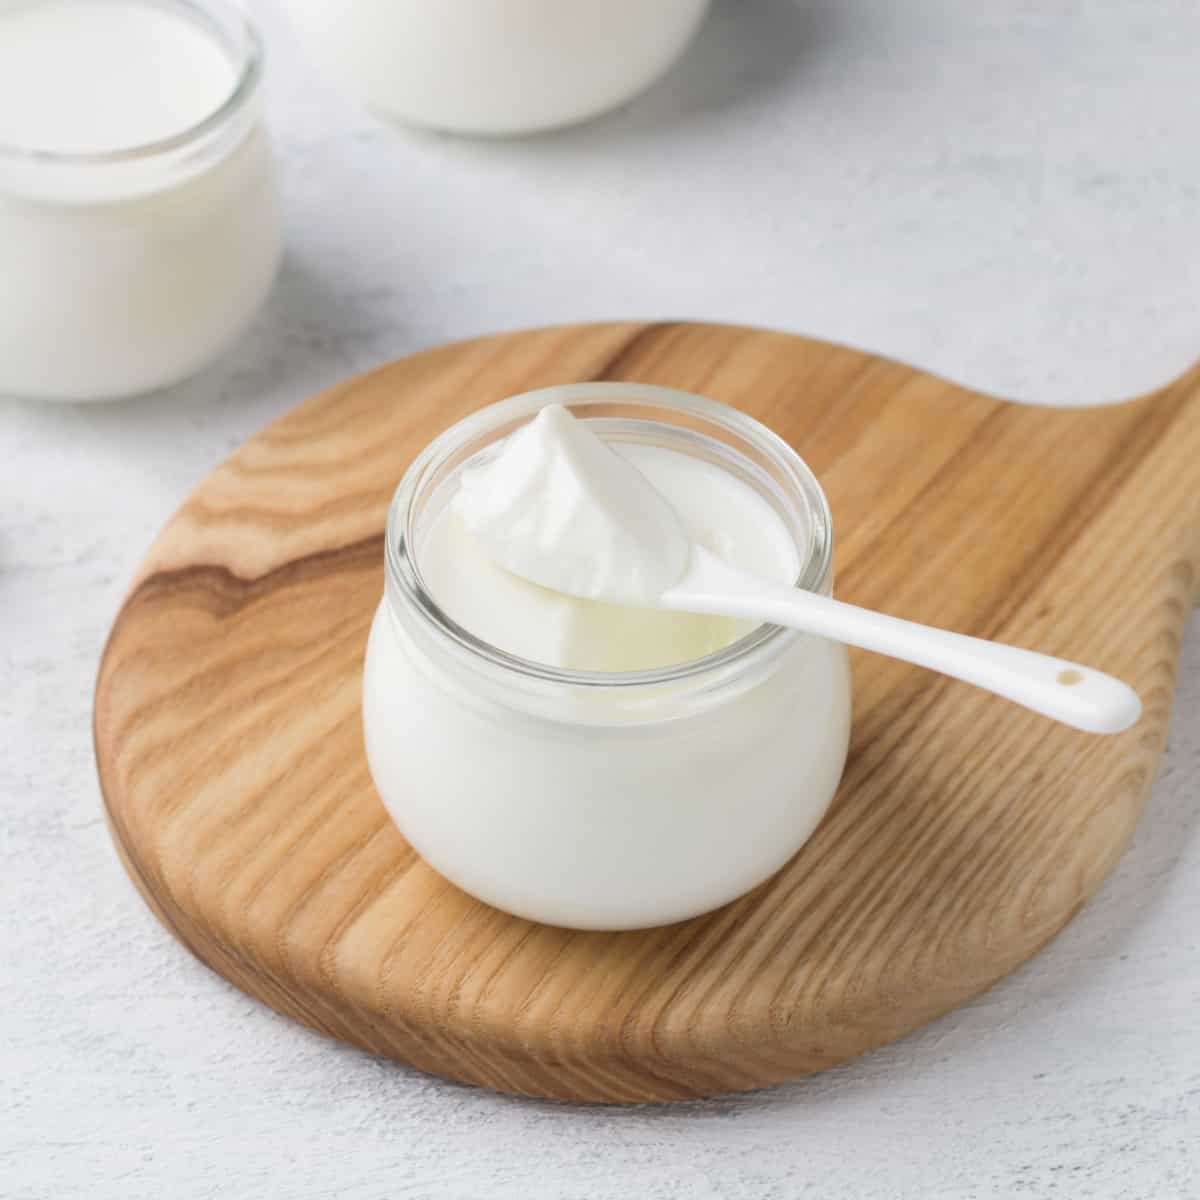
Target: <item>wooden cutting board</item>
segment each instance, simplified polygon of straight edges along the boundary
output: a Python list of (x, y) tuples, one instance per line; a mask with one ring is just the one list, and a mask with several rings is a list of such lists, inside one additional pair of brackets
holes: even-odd
[[(418, 354), (318, 395), (267, 428), (205, 479), (152, 546), (113, 627), (96, 686), (95, 737), (101, 783), (116, 845), (133, 880), (163, 923), (213, 969), (281, 1012), (343, 1040), (435, 1073), (515, 1093), (603, 1101), (663, 1100), (747, 1089), (813, 1072), (898, 1037), (985, 989), (1042, 947), (1098, 887), (1129, 841), (1163, 748), (1181, 628), (1195, 598), (1200, 561), (1200, 369), (1158, 394), (1121, 406), (1083, 411), (1033, 409), (990, 399), (887, 360), (782, 333), (696, 324), (604, 324), (531, 331), (461, 343)], [(1108, 740), (1067, 730), (971, 688), (879, 657), (854, 654), (855, 718), (849, 762), (837, 803), (810, 843), (775, 879), (731, 907), (671, 928), (613, 934), (571, 932), (515, 920), (467, 897), (426, 867), (389, 821), (368, 777), (360, 732), (359, 693), (364, 641), (382, 586), (382, 539), (388, 500), (405, 466), (432, 436), (475, 408), (532, 387), (587, 379), (635, 380), (699, 391), (748, 411), (784, 435), (818, 473), (836, 519), (838, 595), (859, 604), (1091, 663), (1134, 683), (1146, 703), (1140, 725)]]

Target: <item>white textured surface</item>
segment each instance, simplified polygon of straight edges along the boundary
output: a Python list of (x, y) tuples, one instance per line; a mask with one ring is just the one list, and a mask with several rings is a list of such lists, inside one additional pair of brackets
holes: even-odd
[(986, 6), (953, 0), (723, 0), (695, 52), (656, 92), (598, 125), (538, 142), (486, 145), (397, 136), (357, 114), (310, 77), (271, 7), (260, 10), (272, 39), (272, 115), (284, 163), (291, 249), (277, 293), (255, 331), (227, 361), (172, 394), (93, 411), (0, 403), (0, 803), (0, 1197), (267, 1200), (274, 1197), (768, 1200), (798, 1197), (1180, 1197), (1200, 1194), (1200, 833), (1200, 628), (1190, 627), (1170, 749), (1136, 843), (1101, 894), (1044, 954), (985, 998), (901, 1043), (820, 1078), (750, 1096), (658, 1110), (589, 1110), (505, 1099), (423, 1077), (323, 1040), (264, 1010), (196, 964), (153, 922), (118, 869), (101, 820), (89, 741), (90, 687), (107, 625), (146, 542), (192, 484), (235, 444), (304, 395), (348, 372), (432, 342), (483, 330), (593, 316), (694, 316), (762, 322), (873, 347), (991, 390), (1043, 401), (1111, 399), (1159, 383), (1200, 353), (1200, 142), (1196, 135), (1200, 10), (1193, 0), (995, 0)]

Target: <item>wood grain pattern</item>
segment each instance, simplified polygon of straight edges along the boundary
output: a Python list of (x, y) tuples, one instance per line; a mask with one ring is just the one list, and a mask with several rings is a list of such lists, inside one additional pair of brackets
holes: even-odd
[[(1112, 409), (1061, 411), (1010, 406), (874, 356), (785, 334), (720, 326), (611, 324), (530, 331), (443, 347), (401, 361), (310, 400), (250, 441), (204, 481), (152, 546), (115, 623), (97, 681), (94, 738), (113, 839), (131, 876), (157, 915), (202, 961), (281, 1012), (354, 1044), (440, 1074), (516, 1093), (604, 1101), (665, 1100), (751, 1088), (818, 1070), (900, 1036), (996, 982), (1052, 937), (1104, 879), (1130, 838), (1164, 743), (1180, 633), (1200, 576), (1200, 369), (1158, 394)], [(403, 468), (430, 437), (473, 409), (526, 388), (586, 379), (641, 380), (702, 392), (751, 412), (794, 444), (819, 475), (834, 508), (839, 596), (897, 614), (1088, 661), (1137, 685), (1147, 710), (1136, 728), (1109, 740), (1075, 733), (965, 686), (880, 658), (854, 653), (855, 717), (850, 758), (837, 803), (813, 839), (773, 881), (721, 912), (670, 928), (619, 934), (574, 933), (512, 919), (466, 897), (424, 865), (388, 820), (366, 773), (359, 723), (360, 666), (369, 621), (382, 587), (382, 534), (387, 503)]]

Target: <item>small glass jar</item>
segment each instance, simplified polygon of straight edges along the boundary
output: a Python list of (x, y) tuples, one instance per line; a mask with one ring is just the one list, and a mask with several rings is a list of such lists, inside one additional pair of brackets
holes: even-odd
[(495, 136), (531, 133), (583, 121), (624, 103), (662, 76), (684, 50), (701, 23), (710, 0), (435, 0), (287, 0), (293, 23), (317, 65), (349, 89), (376, 114), (410, 124), (458, 133)]
[(147, 0), (210, 36), (230, 59), (237, 80), (225, 103), (197, 124), (164, 140), (120, 150), (73, 154), (27, 147), (0, 147), (0, 393), (52, 400), (101, 400), (150, 391), (187, 377), (221, 352), (244, 332), (268, 295), (281, 255), (281, 222), (273, 160), (260, 115), (261, 44), (257, 34), (236, 5), (219, 0)]
[(556, 387), (509, 399), (472, 415), (436, 439), (411, 465), (394, 496), (386, 529), (386, 592), (374, 619), (365, 661), (363, 711), (367, 756), (377, 789), (404, 836), (432, 866), (467, 892), (509, 913), (550, 924), (589, 929), (623, 929), (670, 923), (711, 910), (743, 894), (775, 873), (811, 835), (833, 797), (843, 769), (849, 736), (850, 690), (846, 652), (840, 644), (774, 626), (761, 626), (710, 657), (663, 669), (632, 673), (571, 672), (519, 659), (479, 640), (449, 619), (426, 589), (414, 548), (452, 492), (456, 473), (479, 452), (523, 424), (547, 403), (563, 403), (606, 438), (653, 444), (701, 458), (731, 473), (767, 498), (793, 536), (800, 566), (797, 587), (831, 593), (832, 533), (828, 504), (813, 474), (789, 447), (757, 421), (713, 401), (657, 387), (606, 382)]

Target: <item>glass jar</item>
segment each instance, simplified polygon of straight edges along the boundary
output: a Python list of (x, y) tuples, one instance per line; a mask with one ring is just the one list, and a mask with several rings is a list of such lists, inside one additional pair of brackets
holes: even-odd
[(535, 132), (583, 121), (622, 104), (657, 80), (678, 58), (700, 25), (710, 0), (458, 0), (287, 0), (294, 25), (316, 63), (377, 114), (410, 124), (466, 134), (507, 135)]
[(446, 617), (425, 587), (414, 547), (453, 491), (456, 474), (466, 462), (550, 403), (564, 404), (605, 438), (653, 444), (701, 458), (732, 473), (767, 499), (794, 537), (801, 588), (831, 593), (832, 533), (829, 507), (813, 474), (789, 446), (752, 418), (710, 400), (648, 385), (602, 383), (556, 387), (519, 396), (479, 411), (437, 438), (411, 465), (394, 496), (386, 530), (386, 591), (373, 622), (365, 661), (363, 711), (367, 756), (379, 794), (405, 837), (430, 864), (462, 889), (503, 910), (537, 921), (577, 928), (624, 929), (676, 922), (720, 906), (765, 881), (799, 849), (824, 815), (842, 774), (849, 736), (850, 690), (846, 652), (840, 644), (773, 626), (761, 626), (709, 657), (660, 670), (626, 673), (572, 672), (523, 660), (484, 643)]
[(82, 153), (0, 146), (0, 393), (56, 400), (99, 400), (140, 393), (171, 384), (194, 372), (243, 334), (267, 296), (280, 259), (281, 225), (273, 161), (260, 116), (261, 43), (239, 8), (222, 0), (148, 0), (157, 11), (171, 13), (209, 36), (230, 59), (237, 80), (225, 103), (197, 124), (163, 140), (119, 150)]

